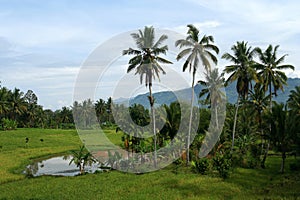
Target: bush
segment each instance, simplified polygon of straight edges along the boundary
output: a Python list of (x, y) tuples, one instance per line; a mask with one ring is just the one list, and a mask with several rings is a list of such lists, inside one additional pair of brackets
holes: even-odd
[(258, 146), (253, 144), (248, 145), (248, 146), (246, 151), (241, 151), (238, 149), (232, 153), (232, 166), (237, 167), (250, 168), (252, 169), (258, 167), (261, 161), (260, 160), (260, 151)]
[(223, 179), (228, 178), (231, 167), (231, 159), (226, 156), (222, 154), (217, 154), (213, 159), (213, 166), (219, 173), (219, 174)]
[(194, 170), (198, 173), (202, 174), (202, 175), (206, 174), (209, 169), (210, 165), (209, 160), (207, 158), (203, 158), (195, 161), (192, 161), (191, 164)]
[(17, 122), (14, 120), (12, 120), (5, 118), (2, 119), (2, 124), (3, 130), (15, 130), (17, 127)]

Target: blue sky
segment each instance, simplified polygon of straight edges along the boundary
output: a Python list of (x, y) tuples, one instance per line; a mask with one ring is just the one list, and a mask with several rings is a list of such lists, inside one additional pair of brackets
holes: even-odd
[[(152, 25), (156, 28), (169, 29), (183, 34), (187, 32), (186, 25), (192, 23), (200, 29), (202, 34), (210, 34), (214, 36), (215, 40), (221, 51), (219, 57), (226, 52), (230, 52), (230, 47), (237, 41), (246, 40), (252, 46), (258, 46), (265, 50), (268, 44), (280, 45), (279, 54), (289, 54), (285, 63), (293, 64), (297, 69), (293, 72), (287, 70), (286, 74), (291, 77), (300, 77), (300, 16), (299, 12), (300, 2), (296, 0), (279, 1), (263, 0), (242, 1), (238, 0), (192, 0), (164, 1), (152, 0), (112, 1), (108, 0), (100, 1), (80, 1), (54, 0), (50, 1), (30, 0), (0, 0), (0, 78), (2, 85), (11, 89), (16, 86), (24, 91), (31, 89), (39, 96), (39, 103), (46, 108), (57, 109), (65, 105), (71, 105), (73, 97), (74, 84), (81, 65), (93, 50), (112, 37), (124, 32), (142, 28), (146, 25)], [(220, 59), (218, 67), (223, 69), (227, 62)], [(106, 98), (111, 95), (104, 90), (100, 97)], [(120, 73), (126, 73), (124, 66), (120, 69)]]

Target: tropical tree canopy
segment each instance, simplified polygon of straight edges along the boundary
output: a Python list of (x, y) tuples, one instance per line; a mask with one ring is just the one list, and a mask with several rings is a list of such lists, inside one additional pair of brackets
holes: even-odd
[(248, 47), (248, 43), (243, 41), (242, 42), (238, 42), (234, 45), (231, 48), (233, 54), (226, 53), (221, 57), (233, 63), (232, 65), (229, 65), (225, 67), (224, 72), (230, 75), (226, 81), (226, 85), (235, 81), (237, 81), (236, 86), (237, 91), (239, 95), (245, 99), (247, 98), (249, 91), (250, 86), (251, 88), (251, 81), (254, 80), (258, 82), (256, 71), (254, 67), (255, 62), (254, 64), (253, 58), (256, 52), (256, 49), (252, 49), (252, 46)]
[(161, 71), (164, 75), (165, 72), (159, 63), (168, 64), (173, 64), (164, 58), (160, 57), (159, 54), (166, 54), (168, 50), (168, 46), (166, 45), (162, 46), (163, 42), (168, 38), (167, 35), (161, 35), (155, 43), (155, 32), (153, 27), (148, 27), (146, 26), (143, 31), (139, 29), (139, 33), (132, 33), (131, 36), (135, 41), (137, 49), (130, 48), (123, 51), (123, 55), (131, 55), (135, 56), (131, 58), (128, 63), (129, 64), (127, 72), (131, 72), (134, 68), (136, 70), (135, 74), (140, 74), (140, 83), (142, 84), (145, 79), (145, 86), (152, 86), (153, 79), (158, 78), (159, 80), (159, 74)]
[(217, 58), (213, 53), (214, 51), (218, 55), (219, 51), (218, 47), (213, 44), (214, 40), (213, 36), (208, 36), (204, 35), (199, 41), (199, 30), (193, 25), (188, 25), (189, 30), (188, 30), (186, 39), (181, 39), (176, 41), (175, 46), (180, 48), (184, 48), (177, 56), (176, 60), (181, 60), (182, 58), (187, 57), (185, 62), (183, 66), (183, 71), (185, 71), (189, 67), (189, 71), (195, 74), (199, 65), (199, 62), (203, 62), (202, 63), (206, 70), (210, 69), (211, 67), (211, 62), (212, 60), (214, 64), (217, 64)]

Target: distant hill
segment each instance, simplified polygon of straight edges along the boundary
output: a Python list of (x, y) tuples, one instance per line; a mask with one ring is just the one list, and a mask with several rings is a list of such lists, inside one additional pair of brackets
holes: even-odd
[[(183, 99), (186, 99), (187, 102), (189, 102), (191, 97), (191, 88), (187, 88), (185, 89), (180, 90), (173, 92), (169, 91), (165, 91), (159, 92), (153, 94), (155, 99), (156, 104), (160, 105), (162, 104), (166, 104), (168, 105), (173, 102), (177, 100), (176, 96), (177, 96)], [(278, 92), (278, 96), (273, 99), (276, 101), (285, 103), (287, 100), (291, 90), (293, 90), (295, 87), (300, 85), (300, 78), (289, 78), (287, 82), (289, 84), (285, 86), (284, 87), (284, 91), (283, 93), (280, 89)], [(228, 102), (233, 104), (236, 102), (237, 96), (236, 89), (236, 85), (237, 84), (233, 83), (226, 87), (225, 89)], [(149, 107), (149, 102), (147, 97), (148, 93), (144, 94), (142, 94), (130, 99), (129, 100), (129, 104), (131, 105), (136, 104), (140, 104), (144, 106), (145, 107)], [(126, 104), (127, 100), (129, 99), (122, 98), (114, 100), (115, 103), (120, 104)], [(202, 89), (201, 85), (196, 85), (194, 89), (195, 91), (195, 95), (197, 95), (197, 97)]]

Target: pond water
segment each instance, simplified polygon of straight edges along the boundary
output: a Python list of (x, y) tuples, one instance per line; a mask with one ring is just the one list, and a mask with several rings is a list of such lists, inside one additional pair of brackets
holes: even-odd
[[(24, 172), (25, 174), (35, 176), (33, 177), (45, 175), (62, 176), (75, 176), (79, 174), (80, 174), (79, 168), (73, 163), (69, 165), (71, 158), (71, 156), (58, 156), (60, 157), (55, 157), (48, 159), (40, 161), (35, 162), (32, 164), (27, 166), (26, 170)], [(97, 171), (101, 171), (99, 163), (94, 163), (90, 166), (85, 166), (85, 172), (92, 173), (96, 172)]]

